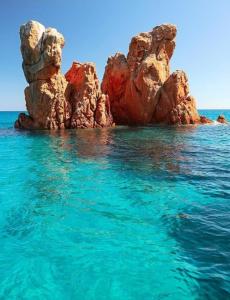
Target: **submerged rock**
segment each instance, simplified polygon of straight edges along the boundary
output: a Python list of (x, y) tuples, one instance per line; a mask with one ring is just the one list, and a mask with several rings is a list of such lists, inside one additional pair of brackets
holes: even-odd
[(224, 124), (228, 124), (228, 122), (224, 116), (223, 115), (219, 115), (217, 119), (217, 122)]
[(183, 71), (177, 71), (170, 75), (170, 70), (169, 63), (175, 48), (175, 39), (177, 31), (176, 26), (169, 24), (165, 24), (154, 28), (151, 32), (142, 33), (132, 38), (127, 57), (120, 53), (118, 53), (108, 59), (102, 83), (102, 90), (109, 95), (110, 99), (112, 115), (117, 124), (141, 124), (158, 123), (181, 124), (190, 124), (199, 123), (199, 117), (194, 98), (189, 95), (189, 89), (187, 77)]

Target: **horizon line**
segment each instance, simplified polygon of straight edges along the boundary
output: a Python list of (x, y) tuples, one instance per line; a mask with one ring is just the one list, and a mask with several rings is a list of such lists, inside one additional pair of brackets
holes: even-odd
[[(230, 106), (229, 108), (197, 108), (197, 110), (230, 110)], [(0, 108), (0, 112), (27, 112), (27, 110), (22, 110), (24, 109), (19, 110), (21, 109), (17, 110), (1, 110)]]

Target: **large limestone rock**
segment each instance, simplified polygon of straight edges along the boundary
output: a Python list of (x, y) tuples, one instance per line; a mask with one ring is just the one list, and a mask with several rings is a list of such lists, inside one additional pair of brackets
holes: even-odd
[(138, 124), (161, 123), (182, 124), (200, 123), (199, 117), (194, 98), (189, 95), (189, 89), (187, 77), (184, 72), (178, 71), (170, 75), (169, 62), (173, 54), (175, 48), (176, 26), (169, 24), (155, 27), (151, 32), (146, 33), (142, 33), (132, 38), (127, 57), (120, 53), (108, 59), (102, 83), (102, 91), (109, 95), (112, 113), (115, 123), (120, 124), (129, 124), (133, 125)]
[(32, 129), (53, 129), (72, 128), (101, 127), (110, 126), (112, 123), (112, 118), (110, 113), (108, 96), (102, 95), (96, 73), (94, 64), (80, 64), (74, 63), (66, 77), (62, 75), (60, 70), (62, 58), (62, 49), (64, 45), (64, 37), (56, 29), (50, 28), (45, 29), (43, 25), (35, 21), (30, 21), (20, 27), (21, 50), (23, 61), (23, 70), (27, 81), (29, 85), (25, 90), (25, 95), (26, 105), (29, 116), (25, 114), (20, 114), (15, 124), (15, 128)]

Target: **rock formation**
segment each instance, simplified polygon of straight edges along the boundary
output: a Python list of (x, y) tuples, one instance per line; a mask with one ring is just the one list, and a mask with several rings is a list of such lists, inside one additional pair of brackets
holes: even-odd
[(21, 114), (15, 124), (15, 127), (20, 128), (42, 128), (46, 129), (65, 128), (70, 120), (71, 112), (71, 108), (66, 98), (65, 93), (67, 85), (67, 82), (64, 77), (60, 72), (62, 49), (64, 45), (64, 37), (54, 29), (52, 28), (45, 29), (45, 27), (39, 23), (34, 21), (31, 21), (20, 27), (21, 50), (23, 61), (23, 70), (27, 81), (29, 85), (25, 90), (25, 95), (26, 105), (29, 116)]
[(98, 127), (110, 126), (113, 122), (110, 114), (108, 97), (101, 93), (94, 64), (73, 64), (72, 68), (67, 74), (67, 81), (60, 71), (62, 56), (62, 49), (64, 45), (64, 37), (56, 29), (50, 28), (46, 29), (43, 25), (35, 21), (30, 21), (20, 27), (21, 50), (23, 61), (23, 70), (27, 81), (29, 85), (25, 90), (25, 95), (26, 105), (29, 116), (23, 113), (19, 115), (18, 119), (15, 123), (15, 128), (34, 129), (55, 129), (85, 127)]
[(190, 96), (187, 77), (183, 71), (177, 71), (170, 75), (169, 62), (173, 54), (175, 48), (176, 26), (168, 24), (155, 27), (151, 32), (146, 33), (142, 33), (132, 38), (129, 48), (128, 56), (118, 53), (108, 59), (102, 83), (102, 91), (109, 95), (112, 115), (116, 124), (128, 124), (132, 125), (139, 124), (159, 123), (178, 124), (192, 124), (200, 122), (194, 98)]
[(217, 119), (217, 122), (224, 124), (228, 124), (228, 122), (224, 116), (223, 115), (219, 115)]
[(200, 116), (200, 123), (203, 124), (209, 124), (213, 123), (213, 121), (209, 119), (205, 116)]
[[(132, 38), (127, 57), (119, 52), (108, 59), (101, 87), (97, 76), (95, 65), (91, 63), (81, 63), (75, 62), (65, 76), (60, 71), (62, 59), (62, 49), (64, 45), (64, 37), (54, 28), (46, 28), (41, 24), (35, 21), (30, 21), (20, 27), (21, 50), (23, 61), (23, 69), (28, 85), (25, 90), (25, 98), (28, 115), (21, 113), (15, 123), (15, 128), (34, 129), (90, 128), (97, 127), (107, 127), (112, 125), (114, 120), (116, 124), (127, 125), (141, 125), (158, 123), (173, 124), (187, 124), (210, 123), (207, 118), (198, 116), (195, 100), (190, 94), (187, 76), (183, 71), (177, 71), (171, 74), (169, 64), (175, 48), (175, 39), (177, 31), (175, 25), (167, 24), (155, 27), (151, 32), (142, 33)], [(225, 122), (221, 118), (219, 122)]]
[(69, 89), (71, 105), (72, 109), (72, 114), (70, 127), (73, 128), (104, 127), (112, 125), (112, 117), (110, 113), (110, 107), (109, 100), (108, 96), (102, 94), (98, 78), (97, 78), (95, 65), (92, 63), (86, 63), (82, 64), (80, 63), (74, 62), (70, 70), (65, 75), (66, 79), (69, 83)]

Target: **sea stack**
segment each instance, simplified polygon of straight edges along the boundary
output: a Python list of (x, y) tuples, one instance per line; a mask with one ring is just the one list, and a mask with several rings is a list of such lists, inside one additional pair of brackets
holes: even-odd
[(95, 67), (90, 63), (82, 65), (74, 65), (67, 74), (67, 80), (61, 72), (62, 52), (64, 45), (64, 37), (54, 28), (46, 28), (41, 24), (35, 21), (30, 21), (20, 27), (21, 50), (23, 61), (23, 70), (27, 81), (29, 85), (25, 90), (25, 97), (27, 110), (29, 115), (23, 113), (19, 115), (18, 119), (15, 123), (15, 128), (30, 129), (52, 129), (75, 128), (98, 127), (110, 126), (112, 123), (112, 119), (109, 108), (107, 97), (101, 93), (99, 84), (97, 79)]
[(155, 27), (152, 31), (139, 34), (132, 38), (127, 57), (119, 52), (108, 59), (102, 84), (102, 88), (103, 92), (108, 94), (110, 99), (111, 111), (116, 124), (143, 125), (153, 123), (180, 124), (192, 124), (199, 123), (200, 119), (196, 107), (195, 99), (190, 95), (188, 81), (186, 74), (182, 71), (176, 71), (170, 75), (170, 68), (169, 63), (175, 48), (175, 39), (177, 31), (176, 26), (168, 24)]

